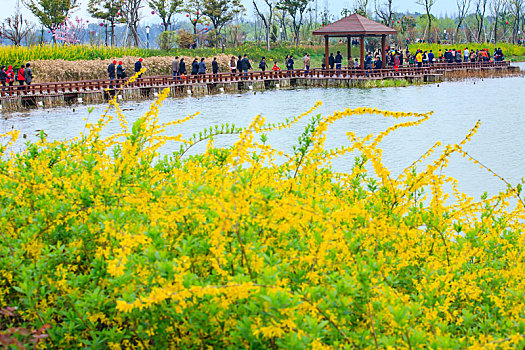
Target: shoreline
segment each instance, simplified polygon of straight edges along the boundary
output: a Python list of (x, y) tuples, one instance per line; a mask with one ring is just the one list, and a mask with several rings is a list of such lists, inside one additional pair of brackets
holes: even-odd
[(118, 102), (131, 101), (143, 101), (155, 99), (165, 88), (171, 88), (168, 97), (172, 98), (197, 97), (227, 93), (255, 92), (276, 89), (303, 88), (358, 88), (363, 89), (393, 87), (403, 87), (415, 85), (434, 84), (449, 81), (477, 78), (492, 78), (524, 75), (525, 71), (521, 71), (519, 67), (511, 65), (505, 68), (496, 69), (492, 67), (456, 70), (440, 70), (439, 73), (401, 76), (369, 77), (365, 78), (361, 77), (327, 77), (322, 79), (310, 77), (283, 78), (270, 80), (254, 80), (187, 84), (160, 86), (135, 87), (111, 90), (85, 91), (72, 92), (60, 94), (16, 96), (1, 99), (0, 110), (1, 114), (39, 109), (63, 108), (71, 106), (104, 104), (116, 95)]

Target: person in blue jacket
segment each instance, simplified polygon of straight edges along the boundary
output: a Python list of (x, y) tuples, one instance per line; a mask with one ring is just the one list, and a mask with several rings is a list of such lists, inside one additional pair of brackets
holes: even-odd
[(202, 75), (206, 74), (206, 65), (204, 57), (203, 59), (202, 57), (198, 67), (198, 74)]
[[(137, 62), (135, 64), (134, 69), (135, 73), (141, 72), (139, 71), (143, 68), (142, 67), (143, 58), (139, 58)], [(143, 75), (141, 74), (137, 77), (139, 78)]]

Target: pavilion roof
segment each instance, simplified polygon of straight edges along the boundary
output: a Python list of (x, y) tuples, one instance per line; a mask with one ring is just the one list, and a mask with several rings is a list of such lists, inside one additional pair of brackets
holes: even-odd
[(397, 30), (376, 22), (358, 14), (353, 14), (343, 18), (333, 23), (324, 26), (314, 31), (313, 30), (313, 35), (327, 35), (333, 37), (355, 36), (359, 35), (372, 36), (388, 35), (397, 33)]

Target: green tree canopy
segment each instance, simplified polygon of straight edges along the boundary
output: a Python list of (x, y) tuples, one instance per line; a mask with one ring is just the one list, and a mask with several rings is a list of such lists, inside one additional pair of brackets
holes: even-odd
[(214, 27), (219, 34), (223, 26), (228, 23), (233, 19), (235, 15), (245, 10), (239, 0), (203, 0), (203, 12), (205, 16), (209, 18)]
[(24, 0), (24, 4), (38, 19), (44, 27), (50, 30), (54, 30), (63, 23), (68, 16), (71, 10), (77, 6), (77, 0)]
[(174, 14), (182, 11), (181, 6), (183, 4), (183, 0), (149, 0), (148, 3), (151, 9), (153, 9), (160, 18), (165, 31), (167, 31), (171, 22), (171, 19)]

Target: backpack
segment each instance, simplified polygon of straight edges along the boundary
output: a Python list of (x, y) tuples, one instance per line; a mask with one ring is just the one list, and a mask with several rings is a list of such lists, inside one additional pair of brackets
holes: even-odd
[(262, 69), (266, 68), (265, 67), (265, 63), (261, 60), (259, 64), (259, 68)]

